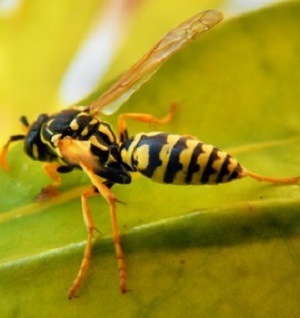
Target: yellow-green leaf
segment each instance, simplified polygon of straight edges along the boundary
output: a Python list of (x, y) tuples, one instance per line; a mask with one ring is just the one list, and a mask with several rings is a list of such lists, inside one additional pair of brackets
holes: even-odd
[[(8, 157), (11, 168), (9, 173), (0, 172), (1, 184), (0, 217), (0, 312), (2, 317), (47, 317), (51, 316), (74, 317), (80, 316), (99, 317), (186, 317), (297, 317), (299, 312), (299, 296), (300, 198), (299, 185), (277, 186), (246, 179), (218, 186), (177, 186), (156, 184), (140, 176), (135, 176), (133, 183), (127, 186), (114, 186), (113, 191), (124, 204), (118, 204), (118, 215), (128, 273), (129, 292), (122, 296), (118, 289), (118, 275), (112, 242), (107, 204), (100, 198), (92, 198), (90, 202), (95, 222), (101, 234), (96, 233), (91, 267), (77, 299), (68, 302), (66, 292), (75, 276), (82, 257), (86, 233), (81, 215), (80, 194), (89, 181), (80, 171), (65, 176), (61, 195), (56, 199), (40, 203), (34, 199), (49, 179), (40, 172), (41, 164), (24, 157), (21, 144), (13, 147)], [(288, 3), (226, 21), (170, 60), (159, 73), (123, 106), (122, 112), (148, 112), (162, 117), (172, 102), (179, 102), (179, 107), (174, 120), (165, 126), (130, 123), (130, 132), (160, 130), (197, 136), (202, 140), (229, 150), (248, 168), (263, 175), (282, 176), (299, 175), (300, 107), (299, 63), (300, 3)], [(115, 124), (116, 116), (105, 118)]]

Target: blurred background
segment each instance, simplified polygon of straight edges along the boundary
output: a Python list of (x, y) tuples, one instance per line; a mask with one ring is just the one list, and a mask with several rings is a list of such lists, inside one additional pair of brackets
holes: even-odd
[[(95, 243), (93, 263), (79, 299), (69, 302), (65, 294), (81, 260), (86, 233), (80, 209), (80, 195), (88, 180), (80, 171), (64, 176), (61, 194), (58, 198), (41, 203), (34, 200), (42, 187), (50, 181), (41, 171), (41, 164), (25, 157), (21, 143), (12, 148), (8, 158), (12, 169), (7, 173), (0, 171), (2, 188), (0, 198), (0, 312), (3, 317), (33, 316), (70, 317), (85, 316), (90, 309), (89, 317), (166, 317), (185, 317), (188, 308), (192, 317), (231, 317), (299, 317), (299, 213), (300, 209), (299, 186), (272, 186), (247, 180), (211, 187), (175, 187), (157, 184), (141, 176), (133, 176), (135, 182), (125, 187), (114, 187), (114, 193), (124, 204), (118, 204), (118, 215), (129, 270), (130, 292), (125, 297), (119, 293), (115, 258), (110, 239), (111, 231), (106, 202), (97, 197), (90, 200), (95, 222), (101, 233)], [(178, 54), (123, 107), (122, 111), (146, 111), (162, 117), (172, 102), (178, 101), (180, 107), (173, 121), (162, 128), (133, 123), (129, 131), (168, 129), (177, 133), (194, 135), (205, 141), (229, 150), (248, 168), (262, 174), (277, 176), (299, 175), (300, 95), (299, 62), (300, 2), (285, 3), (267, 10), (259, 10), (275, 1), (125, 0), (53, 0), (49, 1), (27, 0), (0, 0), (0, 142), (4, 143), (10, 134), (20, 134), (19, 117), (26, 114), (30, 122), (39, 114), (57, 111), (81, 100), (95, 90), (95, 97), (109, 83), (130, 66), (169, 30), (196, 12), (210, 8), (224, 11), (225, 21)]]
[(261, 0), (253, 1), (234, 0), (222, 1), (209, 1), (189, 0), (188, 6), (184, 1), (134, 0), (79, 0), (75, 2), (71, 0), (59, 1), (0, 0), (0, 108), (1, 112), (0, 121), (1, 130), (0, 141), (2, 142), (10, 135), (19, 131), (19, 125), (18, 118), (25, 113), (31, 121), (39, 114), (43, 112), (50, 112), (70, 105), (82, 99), (96, 89), (99, 83), (106, 83), (114, 78), (127, 68), (145, 52), (165, 33), (180, 22), (198, 11), (210, 8), (221, 9), (227, 17), (268, 5), (274, 1), (265, 1)]

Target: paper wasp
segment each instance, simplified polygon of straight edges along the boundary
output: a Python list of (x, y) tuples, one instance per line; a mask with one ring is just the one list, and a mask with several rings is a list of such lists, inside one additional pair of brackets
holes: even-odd
[(164, 118), (160, 119), (148, 114), (136, 113), (120, 114), (118, 121), (118, 131), (116, 136), (109, 124), (100, 120), (98, 116), (100, 112), (108, 109), (115, 110), (124, 102), (159, 69), (162, 64), (178, 51), (185, 47), (189, 42), (210, 29), (222, 20), (222, 14), (214, 9), (201, 12), (190, 18), (172, 30), (166, 35), (147, 53), (135, 64), (114, 84), (96, 100), (88, 106), (71, 107), (51, 115), (42, 114), (30, 125), (25, 117), (21, 117), (21, 122), (27, 132), (23, 134), (11, 136), (3, 148), (1, 155), (1, 166), (7, 170), (6, 156), (10, 143), (17, 141), (24, 140), (24, 150), (32, 159), (45, 162), (45, 170), (54, 182), (42, 190), (43, 194), (47, 196), (54, 194), (61, 181), (60, 173), (67, 173), (75, 169), (80, 169), (86, 173), (92, 184), (81, 195), (83, 216), (88, 233), (84, 256), (77, 275), (69, 291), (69, 299), (75, 296), (90, 262), (93, 232), (95, 228), (87, 201), (89, 197), (100, 194), (109, 204), (113, 231), (113, 238), (118, 264), (120, 280), (120, 288), (123, 294), (127, 291), (126, 271), (117, 223), (116, 210), (116, 199), (111, 190), (114, 184), (127, 184), (131, 182), (131, 172), (138, 172), (155, 181), (170, 184), (184, 184), (197, 185), (222, 183), (248, 176), (261, 181), (286, 184), (299, 182), (300, 176), (291, 178), (270, 178), (261, 176), (246, 169), (232, 156), (211, 145), (206, 144), (193, 137), (156, 132), (142, 133), (129, 137), (126, 120), (131, 119), (148, 123), (154, 122), (162, 124), (168, 122), (174, 114), (174, 104)]

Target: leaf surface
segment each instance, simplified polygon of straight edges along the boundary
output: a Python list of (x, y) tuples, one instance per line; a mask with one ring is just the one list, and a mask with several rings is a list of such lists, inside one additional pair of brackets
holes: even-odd
[[(119, 223), (123, 241), (130, 291), (125, 295), (119, 294), (116, 261), (112, 245), (108, 208), (101, 198), (91, 198), (90, 203), (96, 225), (102, 234), (96, 234), (91, 268), (80, 291), (80, 298), (67, 301), (66, 292), (75, 276), (82, 256), (86, 234), (81, 214), (80, 194), (89, 181), (80, 171), (65, 176), (61, 195), (56, 199), (40, 203), (34, 199), (48, 180), (41, 172), (40, 163), (31, 161), (22, 154), (22, 145), (13, 146), (8, 158), (11, 168), (9, 173), (0, 172), (2, 188), (0, 203), (0, 316), (46, 317), (51, 316), (73, 317), (83, 315), (91, 317), (163, 317), (167, 314), (174, 317), (192, 316), (214, 317), (297, 317), (299, 310), (300, 277), (299, 272), (300, 248), (300, 198), (299, 185), (276, 186), (247, 179), (217, 186), (177, 186), (157, 184), (140, 176), (134, 176), (134, 182), (127, 186), (117, 186), (112, 190), (123, 203), (118, 205)], [(299, 67), (300, 45), (299, 3), (288, 3), (226, 21), (174, 57), (122, 107), (123, 112), (148, 112), (162, 117), (172, 102), (179, 102), (179, 108), (173, 121), (164, 126), (129, 123), (130, 133), (159, 130), (197, 136), (202, 140), (229, 150), (248, 168), (263, 175), (284, 176), (299, 175), (300, 106)], [(115, 125), (117, 115), (105, 118)]]

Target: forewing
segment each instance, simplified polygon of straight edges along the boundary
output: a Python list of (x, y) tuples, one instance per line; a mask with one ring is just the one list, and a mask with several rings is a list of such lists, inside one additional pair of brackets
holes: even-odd
[(130, 98), (131, 95), (138, 90), (143, 83), (147, 82), (154, 73), (158, 71), (162, 64), (167, 61), (170, 57), (188, 44), (191, 40), (195, 39), (203, 33), (211, 28), (221, 21), (223, 17), (221, 12), (214, 10), (206, 10), (208, 11), (203, 11), (190, 18), (169, 32), (155, 45), (135, 64), (126, 72), (112, 86), (90, 105), (90, 109), (93, 114), (96, 114), (101, 111), (106, 114), (110, 114), (118, 110), (121, 105)]

